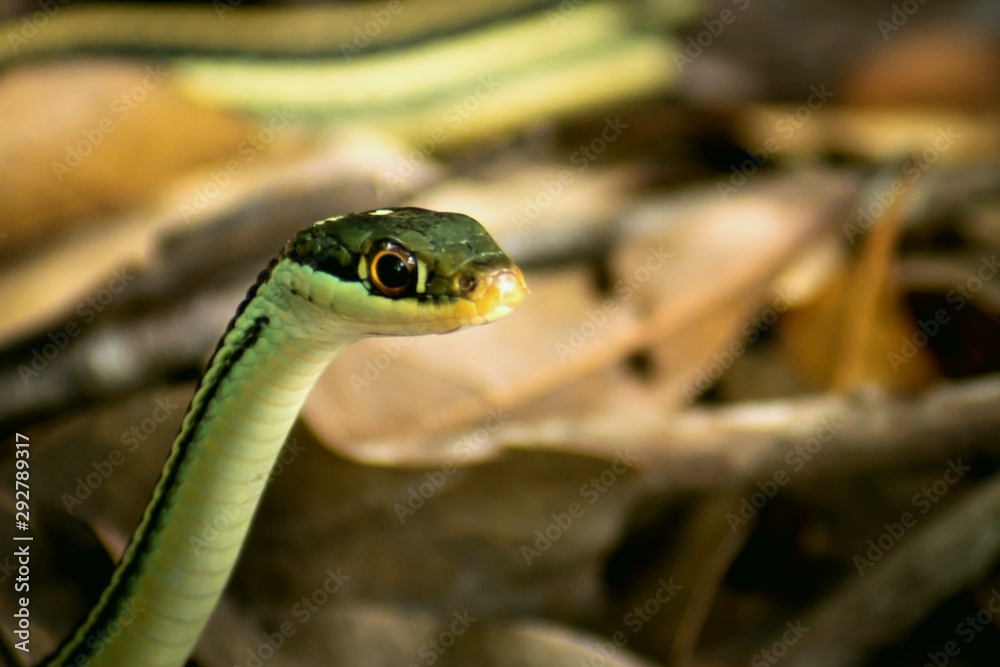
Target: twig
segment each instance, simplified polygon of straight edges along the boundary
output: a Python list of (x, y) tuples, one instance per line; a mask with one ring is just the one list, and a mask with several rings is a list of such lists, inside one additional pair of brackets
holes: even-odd
[(880, 393), (845, 397), (827, 396), (749, 404), (723, 409), (701, 409), (671, 414), (645, 401), (633, 404), (626, 410), (607, 411), (582, 417), (546, 419), (528, 423), (512, 421), (495, 432), (492, 441), (522, 448), (581, 452), (603, 457), (614, 457), (616, 450), (628, 448), (651, 486), (679, 491), (725, 488), (771, 478), (780, 469), (791, 475), (804, 477), (893, 467), (921, 461), (940, 461), (941, 457), (997, 448), (1000, 425), (1000, 375), (939, 386), (914, 399), (895, 398)]
[(809, 630), (782, 661), (789, 667), (847, 667), (863, 664), (865, 657), (875, 648), (884, 645), (917, 623), (944, 600), (983, 575), (1000, 558), (1000, 476), (995, 476), (958, 503), (911, 536), (902, 535), (900, 544), (874, 568), (847, 584), (802, 618)]

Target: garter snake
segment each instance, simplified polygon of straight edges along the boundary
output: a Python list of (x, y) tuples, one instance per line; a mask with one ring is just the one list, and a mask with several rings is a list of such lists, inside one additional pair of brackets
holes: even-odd
[[(180, 667), (191, 651), (220, 596), (237, 559), (270, 470), (309, 390), (335, 355), (350, 344), (368, 336), (443, 333), (493, 321), (509, 313), (523, 298), (525, 287), (521, 273), (478, 222), (464, 215), (398, 207), (322, 220), (298, 233), (260, 275), (221, 339), (196, 390), (144, 515), (101, 597), (80, 626), (43, 665), (51, 667)], [(228, 520), (207, 540), (202, 528), (224, 514)]]

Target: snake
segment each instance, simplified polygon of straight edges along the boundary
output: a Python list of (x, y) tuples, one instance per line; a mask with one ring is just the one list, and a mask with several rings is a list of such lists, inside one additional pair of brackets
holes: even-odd
[(377, 130), (414, 143), (445, 133), (450, 146), (504, 134), (551, 118), (576, 117), (582, 112), (615, 108), (631, 100), (652, 98), (674, 90), (679, 74), (675, 59), (684, 48), (672, 33), (705, 11), (704, 0), (498, 0), (484, 3), (438, 0), (404, 3), (394, 0), (254, 6), (239, 0), (218, 0), (200, 5), (100, 3), (57, 5), (54, 12), (41, 11), (0, 22), (0, 70), (80, 56), (139, 56), (163, 63), (168, 88), (201, 105), (272, 117), (280, 110), (315, 123)]
[[(99, 600), (61, 646), (40, 664), (49, 667), (180, 667), (191, 654), (234, 568), (272, 468), (310, 390), (329, 363), (346, 347), (367, 337), (441, 334), (491, 322), (511, 313), (527, 293), (522, 272), (477, 220), (463, 214), (404, 207), (380, 209), (321, 220), (297, 233), (260, 274), (222, 336), (198, 384), (145, 511)], [(207, 535), (205, 525), (218, 528)]]

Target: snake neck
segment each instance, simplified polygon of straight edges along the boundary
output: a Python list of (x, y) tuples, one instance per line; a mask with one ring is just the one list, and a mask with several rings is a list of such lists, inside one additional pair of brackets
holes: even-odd
[(300, 327), (272, 296), (266, 275), (262, 275), (220, 342), (197, 389), (144, 515), (98, 604), (58, 652), (41, 664), (55, 666), (86, 664), (90, 667), (130, 665), (166, 667), (182, 665), (196, 643), (231, 574), (272, 468), (301, 407), (316, 380), (336, 354), (351, 341), (321, 341), (293, 336)]

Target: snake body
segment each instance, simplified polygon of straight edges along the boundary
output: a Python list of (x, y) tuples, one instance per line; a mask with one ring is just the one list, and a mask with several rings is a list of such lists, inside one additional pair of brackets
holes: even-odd
[(679, 73), (675, 59), (684, 49), (669, 33), (705, 11), (704, 0), (499, 0), (483, 3), (438, 0), (404, 3), (395, 0), (303, 5), (249, 6), (239, 0), (220, 0), (199, 5), (72, 4), (52, 14), (0, 21), (0, 70), (50, 59), (86, 55), (140, 55), (164, 61), (169, 87), (204, 105), (238, 109), (268, 117), (286, 111), (299, 119), (376, 129), (413, 142), (446, 140), (452, 146), (535, 125), (541, 120), (618, 107), (627, 101), (671, 92)]
[(496, 320), (522, 300), (525, 286), (520, 271), (475, 220), (463, 215), (403, 207), (358, 213), (322, 221), (300, 232), (260, 275), (222, 337), (197, 388), (144, 515), (101, 598), (78, 628), (43, 665), (54, 667), (178, 667), (185, 662), (220, 597), (240, 551), (272, 467), (311, 387), (339, 350), (367, 336), (443, 333)]

